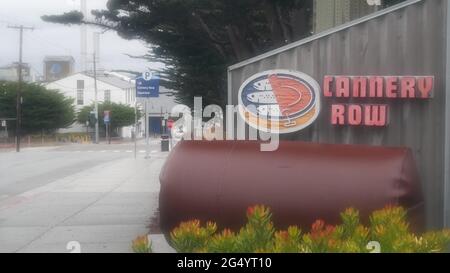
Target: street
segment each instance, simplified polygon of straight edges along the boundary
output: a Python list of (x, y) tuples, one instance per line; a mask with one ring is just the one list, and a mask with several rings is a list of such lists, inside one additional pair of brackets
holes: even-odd
[(131, 252), (131, 241), (137, 236), (149, 233), (149, 227), (158, 207), (159, 172), (168, 153), (160, 152), (159, 141), (152, 140), (150, 150), (151, 159), (145, 159), (145, 145), (140, 142), (137, 148), (137, 159), (134, 158), (134, 144), (78, 144), (56, 147), (25, 148), (20, 154), (10, 151), (0, 151), (0, 252), (70, 252), (69, 242), (75, 241), (81, 247), (80, 252)]

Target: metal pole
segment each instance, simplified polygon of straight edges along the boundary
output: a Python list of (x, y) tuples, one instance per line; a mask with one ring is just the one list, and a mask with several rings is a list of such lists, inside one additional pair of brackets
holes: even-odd
[(98, 117), (99, 119), (98, 112), (98, 92), (97, 85), (96, 66), (96, 55), (94, 52), (93, 57), (93, 62), (94, 76), (94, 80), (95, 98), (95, 103), (94, 101), (95, 106), (94, 108), (96, 121), (95, 126), (95, 143), (98, 144), (99, 142), (99, 122)]
[(108, 129), (109, 125), (107, 122), (105, 125), (106, 135), (106, 139), (109, 143), (109, 131), (108, 133), (109, 129), (109, 127)]
[(108, 125), (108, 144), (111, 144), (111, 127), (109, 122)]
[(161, 137), (164, 133), (164, 121), (163, 110), (161, 106), (160, 111), (160, 115), (162, 119), (161, 122), (161, 127), (160, 131)]
[[(81, 63), (81, 67), (82, 71), (86, 71), (87, 69), (88, 58), (87, 47), (87, 25), (85, 24), (81, 24), (80, 29), (80, 43)], [(85, 17), (88, 16), (87, 9), (87, 0), (80, 0), (80, 11)]]
[(20, 152), (21, 128), (21, 103), (22, 97), (21, 99), (22, 77), (22, 68), (23, 46), (23, 26), (20, 26), (20, 39), (19, 54), (18, 75), (18, 86), (16, 102), (16, 152)]
[[(172, 136), (173, 120), (171, 123), (171, 128), (167, 128), (168, 133), (170, 142), (170, 152), (173, 148), (173, 140)], [(168, 126), (168, 120), (166, 123), (166, 126)], [(170, 114), (168, 117), (170, 118)]]
[(450, 226), (450, 3), (446, 1), (446, 33), (445, 37), (446, 43), (446, 53), (445, 60), (446, 64), (445, 71), (445, 82), (446, 80), (445, 89), (445, 127), (444, 170), (443, 200), (443, 221), (444, 227), (449, 228)]
[(135, 102), (135, 119), (134, 136), (134, 157), (137, 158), (137, 122), (138, 124), (137, 115), (137, 99)]
[(21, 130), (21, 116), (22, 108), (21, 110), (22, 98), (21, 94), (22, 90), (22, 68), (23, 46), (23, 33), (24, 29), (31, 30), (35, 29), (31, 27), (25, 27), (22, 25), (20, 26), (8, 26), (8, 28), (15, 29), (19, 29), (20, 35), (19, 53), (18, 74), (18, 86), (16, 100), (16, 152), (20, 152)]
[(146, 159), (150, 158), (149, 143), (149, 124), (148, 107), (148, 99), (146, 99), (145, 102), (145, 127), (146, 145)]

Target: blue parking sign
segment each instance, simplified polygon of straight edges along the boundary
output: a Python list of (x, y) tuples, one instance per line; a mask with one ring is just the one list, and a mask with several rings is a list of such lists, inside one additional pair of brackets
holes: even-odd
[(136, 78), (136, 97), (140, 98), (159, 97), (159, 87), (160, 77), (157, 75), (153, 74), (151, 77), (146, 79), (142, 76)]

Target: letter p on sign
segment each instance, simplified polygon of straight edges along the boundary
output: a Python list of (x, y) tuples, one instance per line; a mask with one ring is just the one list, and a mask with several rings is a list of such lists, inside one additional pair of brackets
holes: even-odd
[(151, 80), (152, 76), (152, 72), (148, 71), (145, 72), (141, 75), (143, 75), (143, 79), (146, 81), (147, 81)]

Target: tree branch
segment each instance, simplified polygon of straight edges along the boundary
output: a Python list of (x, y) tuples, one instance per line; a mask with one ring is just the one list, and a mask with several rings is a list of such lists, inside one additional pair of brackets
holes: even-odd
[(197, 21), (198, 22), (200, 26), (207, 35), (209, 39), (214, 45), (214, 46), (219, 53), (223, 58), (226, 58), (226, 55), (224, 49), (223, 50), (222, 46), (228, 43), (221, 41), (220, 41), (214, 37), (213, 33), (212, 32), (201, 17), (197, 13), (193, 12), (192, 15)]

